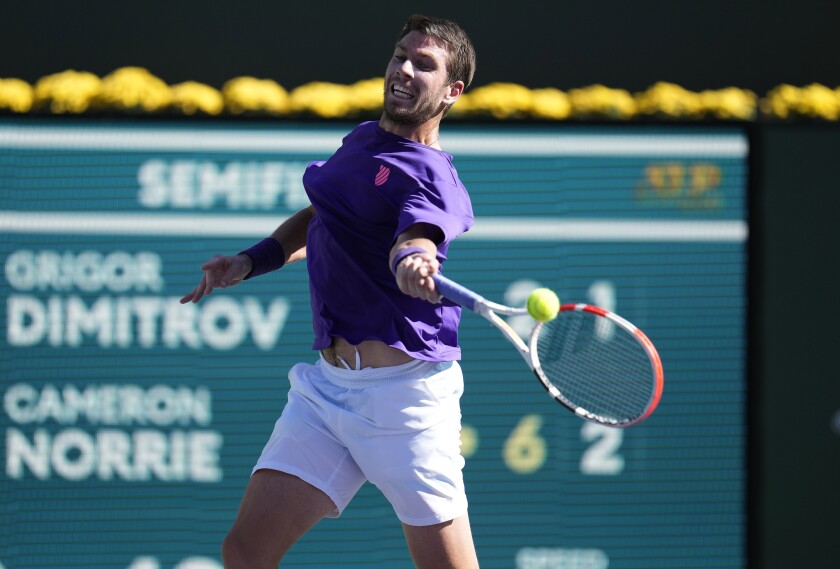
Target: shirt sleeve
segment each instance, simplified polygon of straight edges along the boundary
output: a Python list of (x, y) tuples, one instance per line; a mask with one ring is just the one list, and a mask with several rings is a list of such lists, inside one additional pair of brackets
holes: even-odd
[(395, 238), (416, 223), (425, 223), (438, 227), (444, 235), (444, 243), (449, 243), (459, 235), (469, 230), (475, 220), (468, 194), (463, 186), (438, 182), (427, 187), (420, 187), (408, 195), (401, 208)]

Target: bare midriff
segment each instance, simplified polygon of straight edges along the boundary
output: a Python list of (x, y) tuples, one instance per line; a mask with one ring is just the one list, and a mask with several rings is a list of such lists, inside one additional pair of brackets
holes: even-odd
[(401, 350), (388, 345), (378, 340), (367, 340), (355, 345), (351, 344), (341, 337), (334, 337), (331, 346), (321, 350), (324, 360), (331, 365), (341, 368), (346, 367), (341, 363), (342, 358), (352, 370), (356, 364), (356, 351), (359, 355), (359, 369), (370, 367), (375, 368), (395, 366), (411, 362), (414, 358)]

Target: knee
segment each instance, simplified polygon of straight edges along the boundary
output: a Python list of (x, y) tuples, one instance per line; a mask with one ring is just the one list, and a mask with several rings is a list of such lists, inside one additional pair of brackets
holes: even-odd
[(246, 560), (245, 554), (246, 547), (234, 532), (229, 532), (224, 539), (222, 543), (222, 557), (223, 563), (225, 568), (247, 567), (243, 564)]
[(283, 555), (277, 555), (276, 551), (267, 551), (258, 544), (251, 541), (234, 529), (229, 532), (222, 542), (222, 558), (225, 569), (257, 569), (268, 568), (275, 569)]

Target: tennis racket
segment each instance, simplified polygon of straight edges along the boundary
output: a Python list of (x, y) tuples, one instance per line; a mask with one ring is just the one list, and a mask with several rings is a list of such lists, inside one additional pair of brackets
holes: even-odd
[(664, 375), (660, 358), (653, 344), (643, 332), (625, 319), (602, 308), (585, 304), (561, 304), (557, 317), (547, 322), (536, 322), (526, 343), (501, 316), (528, 315), (527, 309), (510, 307), (492, 302), (437, 273), (433, 278), (439, 293), (446, 298), (486, 318), (512, 343), (550, 395), (581, 418), (611, 427), (625, 428), (637, 424), (651, 415), (659, 403), (663, 391)]

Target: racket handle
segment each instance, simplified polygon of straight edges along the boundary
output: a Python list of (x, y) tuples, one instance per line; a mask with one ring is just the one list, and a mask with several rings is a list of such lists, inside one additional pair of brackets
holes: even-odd
[(439, 273), (432, 276), (439, 293), (446, 298), (472, 311), (476, 311), (476, 307), (483, 299), (480, 295), (445, 277)]

